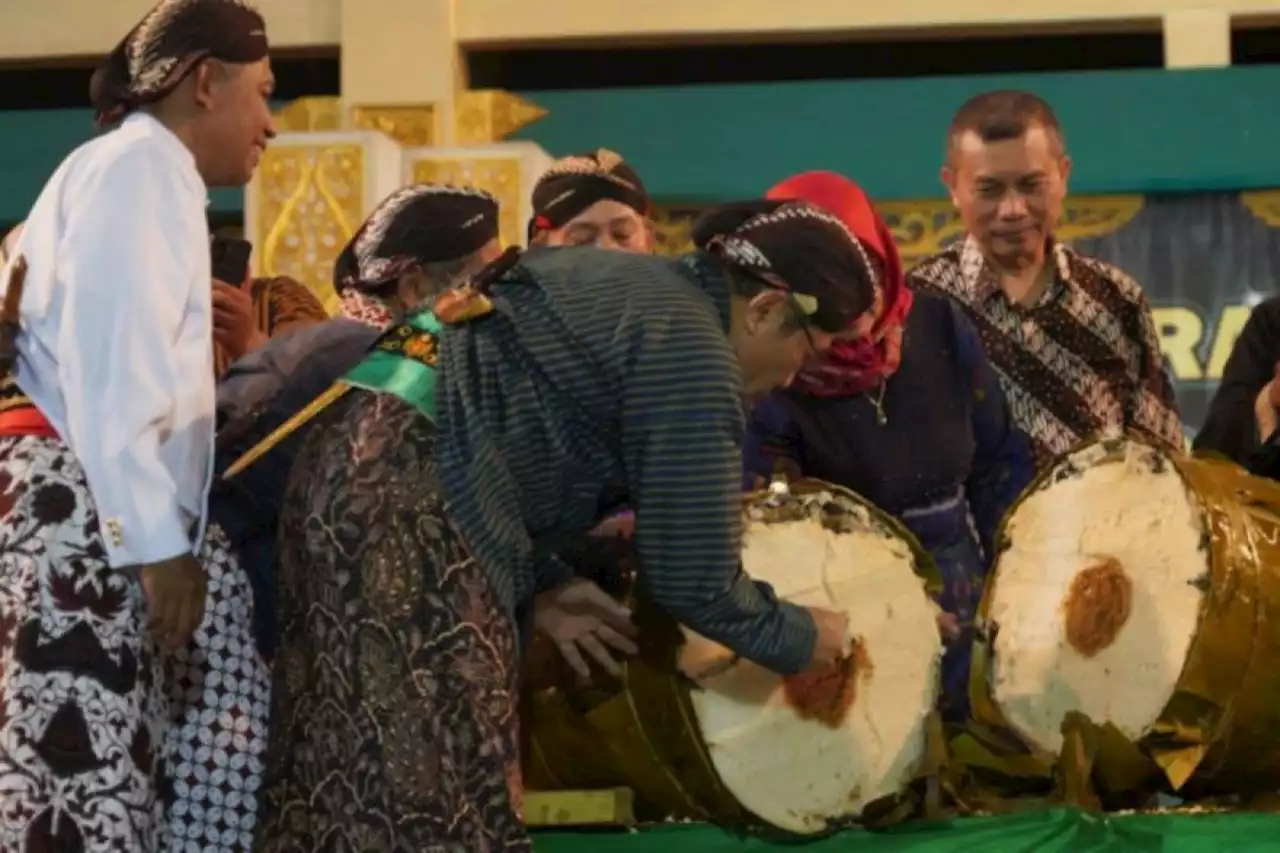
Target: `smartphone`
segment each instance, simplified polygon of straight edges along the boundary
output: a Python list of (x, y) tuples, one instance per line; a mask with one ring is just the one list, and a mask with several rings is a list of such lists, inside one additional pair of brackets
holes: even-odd
[(211, 262), (213, 278), (234, 285), (241, 285), (247, 275), (250, 257), (252, 252), (252, 244), (245, 240), (218, 236), (213, 238), (211, 245)]

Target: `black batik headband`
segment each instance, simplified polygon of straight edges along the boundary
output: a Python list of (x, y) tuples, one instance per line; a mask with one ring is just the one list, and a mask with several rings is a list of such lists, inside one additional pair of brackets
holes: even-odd
[(724, 263), (747, 272), (780, 289), (788, 290), (803, 313), (819, 328), (831, 332), (840, 331), (870, 308), (874, 295), (862, 285), (870, 262), (864, 249), (838, 218), (815, 206), (799, 201), (758, 200), (729, 205), (713, 210), (695, 225), (692, 237), (696, 246), (721, 258)]
[(651, 200), (637, 173), (615, 152), (602, 148), (592, 154), (576, 155), (557, 160), (538, 181), (532, 195), (533, 216), (529, 223), (528, 234), (530, 240), (537, 232), (561, 228), (592, 205), (603, 200), (618, 201), (646, 217), (650, 215), (652, 206)]
[(335, 289), (340, 292), (347, 289), (375, 290), (396, 279), (413, 265), (458, 260), (477, 251), (499, 235), (499, 204), (495, 197), (479, 189), (445, 185), (419, 184), (398, 190), (377, 206), (340, 254), (335, 265)]
[(256, 62), (268, 55), (268, 45), (264, 19), (254, 8), (239, 0), (162, 0), (116, 47), (91, 78), (90, 95), (99, 125), (111, 124), (139, 107), (162, 100), (174, 91), (202, 61), (210, 58), (241, 65)]

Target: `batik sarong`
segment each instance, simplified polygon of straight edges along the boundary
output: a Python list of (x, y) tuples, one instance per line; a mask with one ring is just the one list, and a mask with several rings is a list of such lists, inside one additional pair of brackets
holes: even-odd
[(210, 525), (200, 555), (208, 586), (205, 616), (190, 645), (164, 658), (170, 715), (164, 750), (170, 784), (166, 793), (165, 849), (171, 853), (244, 853), (251, 850), (258, 812), (258, 799), (267, 742), (270, 675), (258, 652), (253, 637), (253, 594), (247, 575), (229, 549), (220, 528)]
[(16, 853), (99, 851), (148, 851), (158, 849), (162, 804), (156, 793), (167, 784), (161, 755), (167, 712), (161, 664), (146, 629), (145, 600), (136, 575), (110, 568), (84, 474), (65, 444), (51, 437), (0, 437), (0, 850)]
[(201, 550), (209, 588), (205, 619), (190, 646), (172, 655), (159, 653), (146, 630), (146, 602), (136, 572), (110, 569), (84, 474), (66, 445), (54, 437), (0, 437), (0, 851), (20, 853), (153, 850), (210, 853), (250, 850), (266, 732), (269, 681), (251, 640), (251, 599), (246, 579), (214, 528)]
[(433, 425), (417, 408), (394, 396), (357, 389), (317, 417), (299, 452), (281, 518), (279, 651), (273, 665), (273, 713), (257, 853), (393, 853), (487, 853), (531, 850), (520, 816), (517, 655), (514, 622), (498, 604), (485, 571), (468, 555), (446, 515), (437, 484)]

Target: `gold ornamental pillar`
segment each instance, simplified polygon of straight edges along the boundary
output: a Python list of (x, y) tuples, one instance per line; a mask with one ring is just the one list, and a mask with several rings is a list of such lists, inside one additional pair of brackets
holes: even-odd
[(325, 131), (281, 133), (265, 153), (245, 198), (245, 236), (254, 243), (253, 274), (260, 276), (289, 276), (307, 285), (332, 313), (338, 306), (332, 286), (333, 261), (371, 209), (401, 185), (402, 147), (377, 131)]
[(501, 239), (508, 245), (523, 243), (532, 186), (552, 160), (536, 143), (498, 141), (546, 112), (510, 93), (499, 91), (469, 91), (454, 94), (454, 124), (449, 134), (461, 143), (447, 148), (434, 143), (438, 126), (433, 105), (349, 106), (340, 98), (303, 98), (288, 105), (276, 118), (280, 134), (266, 152), (251, 184), (246, 188), (244, 234), (255, 246), (253, 272), (262, 276), (289, 275), (306, 285), (333, 311), (338, 302), (332, 288), (332, 261), (375, 205), (400, 186), (414, 182), (436, 182), (473, 186), (493, 193), (501, 203)]
[(531, 198), (534, 183), (551, 164), (552, 158), (536, 144), (527, 142), (507, 142), (503, 143), (452, 148), (424, 147), (407, 148), (404, 153), (402, 178), (404, 183), (439, 183), (473, 187), (489, 192), (498, 199), (500, 206), (500, 239), (504, 246), (524, 244), (527, 236), (526, 225), (532, 215)]
[(551, 159), (532, 142), (502, 143), (505, 136), (545, 115), (545, 110), (505, 91), (466, 91), (462, 58), (454, 38), (455, 0), (343, 0), (341, 5), (342, 97), (303, 98), (290, 104), (276, 117), (280, 136), (267, 151), (252, 183), (246, 190), (245, 236), (255, 244), (255, 275), (288, 275), (306, 284), (332, 311), (338, 305), (331, 282), (333, 260), (377, 202), (405, 183), (431, 181), (474, 186), (492, 192), (502, 203), (501, 237), (508, 244), (523, 243), (531, 188)]

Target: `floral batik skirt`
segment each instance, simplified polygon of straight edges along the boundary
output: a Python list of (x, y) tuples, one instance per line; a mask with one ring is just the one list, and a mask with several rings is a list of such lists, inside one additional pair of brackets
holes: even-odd
[(84, 474), (66, 445), (56, 438), (40, 436), (0, 436), (0, 851), (77, 853), (81, 851), (172, 851), (220, 853), (250, 849), (266, 733), (269, 681), (251, 646), (248, 583), (235, 560), (219, 546), (216, 531), (206, 540), (201, 555), (210, 578), (206, 617), (192, 645), (173, 655), (159, 655), (146, 630), (146, 601), (136, 574), (110, 568)]
[(470, 558), (446, 516), (438, 490), (432, 427), (419, 411), (394, 397), (353, 390), (316, 419), (299, 452), (281, 516), (279, 646), (273, 665), (272, 726), (257, 851), (261, 853), (484, 853), (531, 849), (520, 816), (516, 635), (512, 621), (499, 605), (486, 573)]

